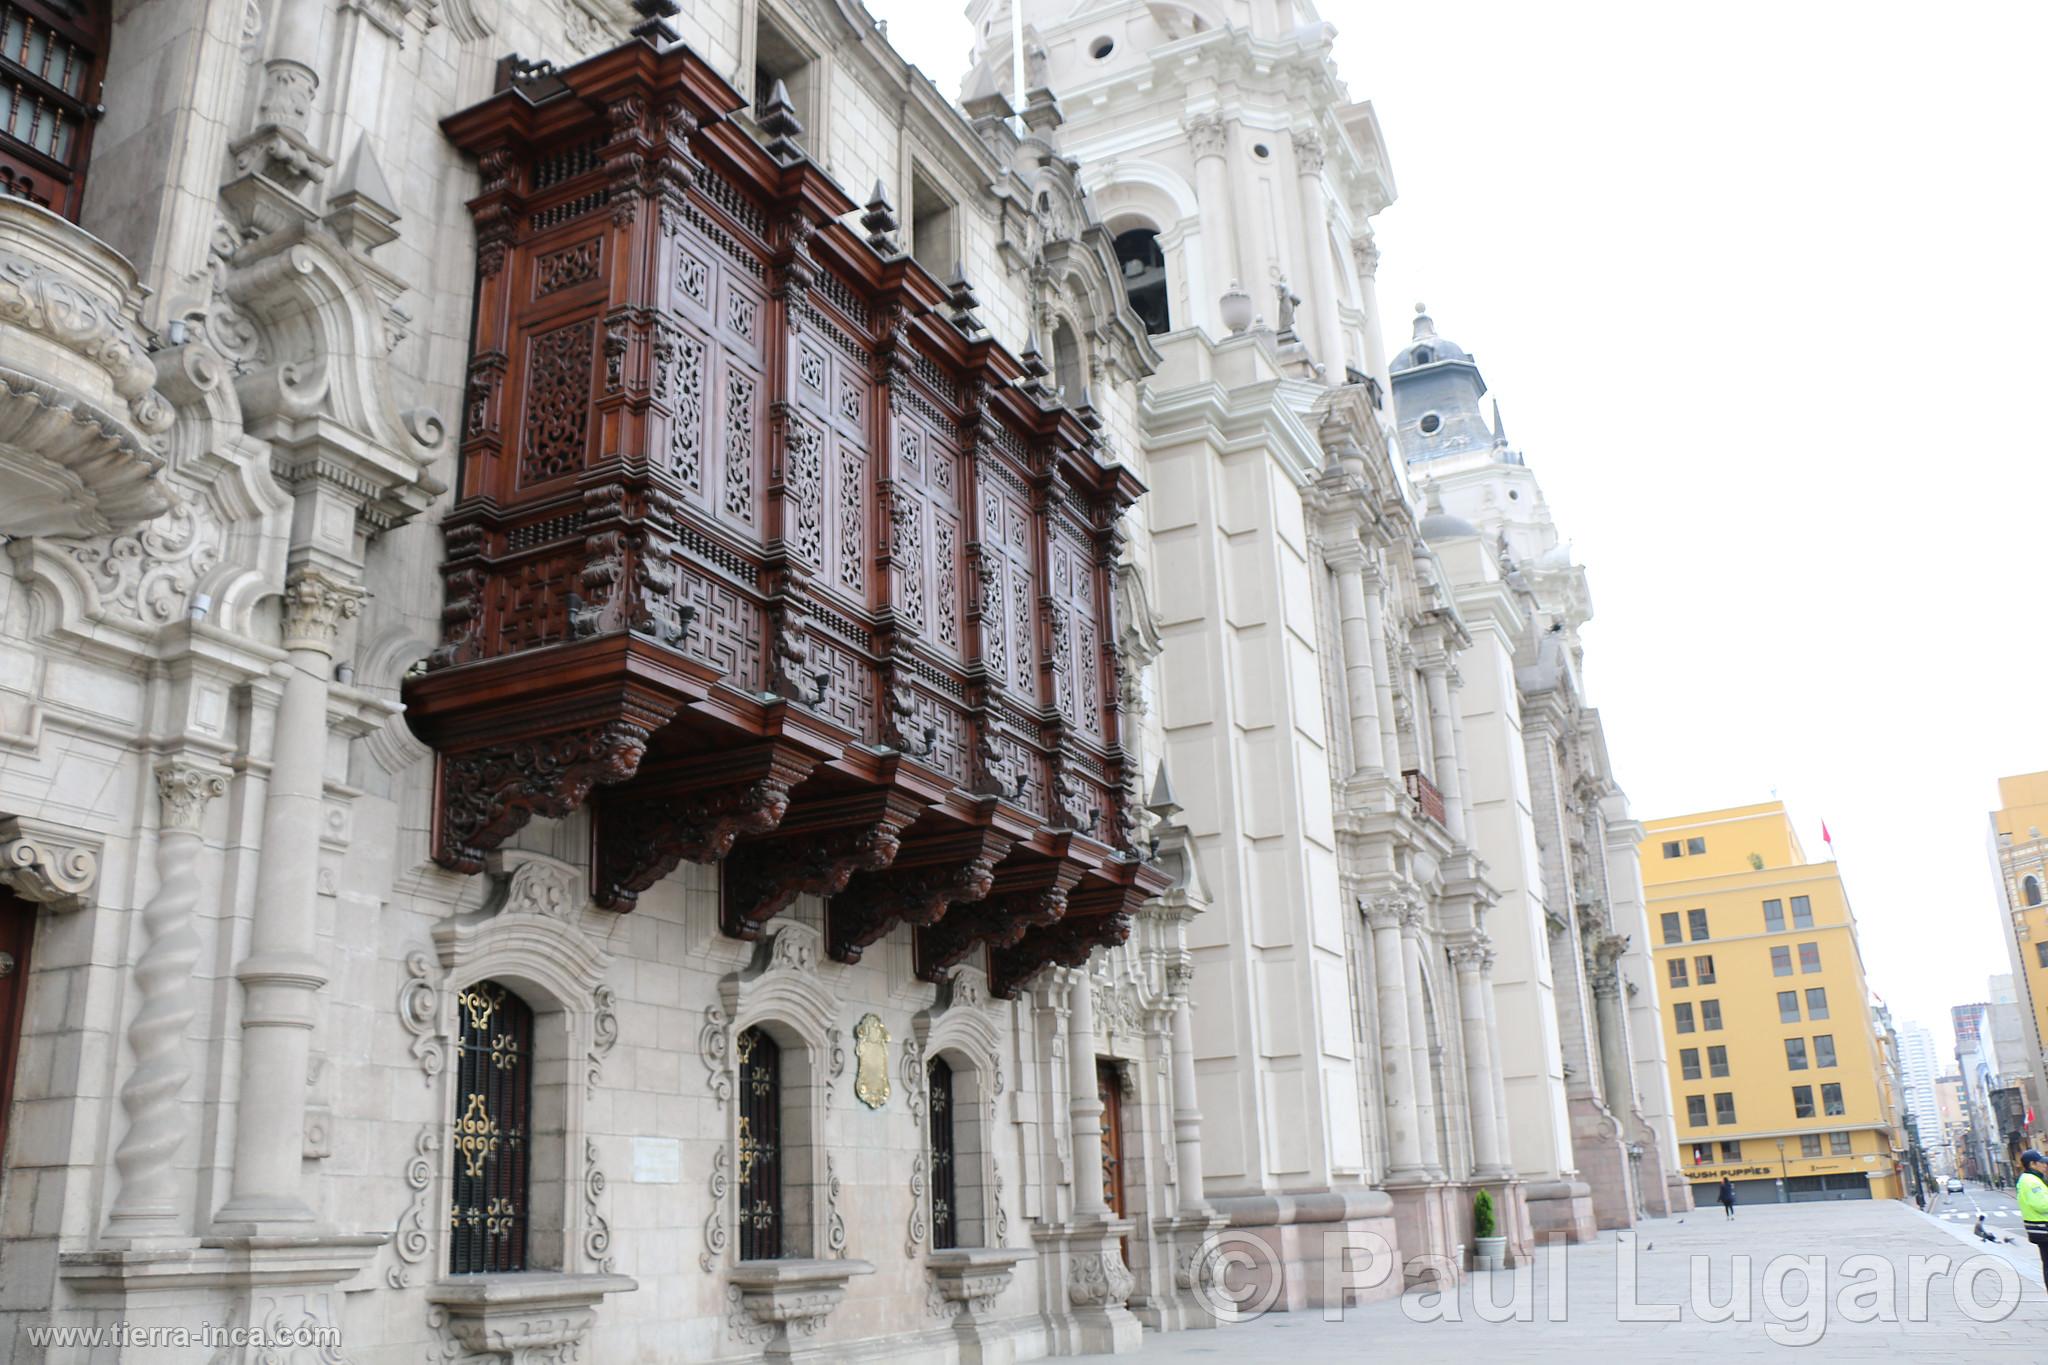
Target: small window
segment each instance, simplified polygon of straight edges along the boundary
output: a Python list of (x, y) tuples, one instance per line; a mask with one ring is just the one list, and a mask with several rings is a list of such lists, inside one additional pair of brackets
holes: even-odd
[(2042, 967), (2048, 968), (2048, 941), (2036, 942), (2037, 963)]
[(1781, 1022), (1797, 1022), (1801, 1019), (1798, 993), (1794, 991), (1782, 991), (1777, 994)]
[(1733, 1126), (1737, 1121), (1733, 1092), (1717, 1092), (1714, 1097), (1715, 1105), (1715, 1121), (1717, 1126)]
[(1694, 958), (1695, 981), (1701, 985), (1714, 984), (1717, 979), (1714, 966), (1714, 958), (1710, 955), (1699, 955)]
[(1679, 1002), (1674, 1005), (1674, 1013), (1676, 1032), (1683, 1034), (1696, 1032), (1693, 1007), (1689, 1002)]
[(1691, 837), (1686, 840), (1686, 851), (1688, 856), (1703, 855), (1706, 851), (1706, 840), (1702, 837)]
[(1676, 859), (1682, 855), (1682, 846), (1680, 841), (1663, 841), (1662, 846), (1662, 856), (1667, 859)]
[(1689, 1126), (1698, 1127), (1707, 1126), (1707, 1098), (1703, 1095), (1691, 1095), (1686, 1098), (1688, 1120)]
[(1803, 974), (1815, 973), (1821, 970), (1821, 965), (1818, 944), (1814, 942), (1798, 944), (1800, 971)]
[(1784, 976), (1793, 974), (1791, 951), (1790, 946), (1778, 945), (1770, 948), (1772, 968), (1774, 976)]
[(1687, 911), (1688, 932), (1691, 940), (1698, 941), (1707, 939), (1709, 935), (1707, 910), (1702, 908)]
[(955, 1163), (956, 1153), (952, 1069), (945, 1059), (934, 1057), (928, 1067), (929, 1134), (931, 1175), (932, 1243), (934, 1249), (949, 1249), (958, 1246), (958, 1230)]
[(1829, 1018), (1825, 988), (1807, 988), (1806, 993), (1807, 1018), (1814, 1020)]
[(1741, 1145), (1739, 1141), (1723, 1141), (1721, 1145), (1721, 1159), (1725, 1162), (1737, 1162), (1742, 1159), (1741, 1150)]
[(453, 1124), (449, 1264), (451, 1275), (516, 1272), (527, 1269), (533, 1067), (534, 1013), (517, 995), (495, 981), (482, 981), (462, 991), (458, 998), (461, 1032)]
[(1680, 1053), (1682, 1080), (1697, 1080), (1701, 1078), (1700, 1054), (1698, 1048), (1683, 1048)]
[(1782, 901), (1778, 899), (1768, 899), (1763, 902), (1764, 919), (1766, 932), (1779, 932), (1784, 930), (1786, 926)]
[(1815, 1116), (1812, 1086), (1801, 1085), (1792, 1087), (1792, 1095), (1795, 1118), (1806, 1119)]
[(1089, 53), (1092, 58), (1099, 61), (1108, 58), (1115, 51), (1115, 41), (1110, 37), (1105, 35), (1093, 40), (1089, 46)]
[(1837, 1083), (1826, 1083), (1821, 1086), (1824, 1113), (1828, 1116), (1842, 1116), (1846, 1113), (1844, 1104), (1841, 1085)]
[(1723, 1078), (1730, 1076), (1727, 1046), (1715, 1045), (1707, 1049), (1710, 1077)]
[(1709, 1031), (1718, 1031), (1723, 1027), (1719, 1001), (1715, 999), (1700, 1001), (1701, 1019), (1703, 1028)]
[(1140, 227), (1118, 232), (1113, 244), (1120, 266), (1125, 292), (1133, 312), (1140, 318), (1148, 334), (1156, 335), (1170, 331), (1166, 262), (1155, 230)]
[(1687, 963), (1682, 957), (1675, 957), (1668, 962), (1669, 985), (1674, 988), (1682, 988), (1688, 985)]
[(1433, 435), (1441, 429), (1441, 419), (1439, 414), (1433, 412), (1423, 415), (1418, 424), (1420, 431), (1426, 435)]
[(1815, 1066), (1825, 1068), (1831, 1068), (1837, 1066), (1837, 1058), (1834, 1039), (1831, 1034), (1814, 1035), (1813, 1043)]
[(1828, 1134), (1831, 1155), (1844, 1156), (1852, 1154), (1853, 1146), (1851, 1133), (1838, 1131)]
[(2042, 905), (2042, 887), (2040, 879), (2033, 875), (2028, 875), (2023, 882), (2022, 889), (2024, 904), (2030, 908)]
[(1812, 928), (1813, 924), (1810, 897), (1803, 895), (1791, 896), (1792, 922), (1794, 928)]
[(1702, 1165), (1711, 1163), (1713, 1159), (1713, 1144), (1709, 1142), (1692, 1144), (1691, 1149), (1693, 1165)]
[(1797, 1037), (1784, 1039), (1787, 1067), (1791, 1070), (1803, 1070), (1809, 1067), (1806, 1039)]
[(759, 1029), (747, 1029), (737, 1038), (736, 1053), (741, 1083), (738, 1152), (740, 1255), (741, 1260), (779, 1259), (783, 1256), (782, 1231), (783, 1212), (780, 1163), (782, 1078), (780, 1052), (775, 1041)]
[(1063, 319), (1054, 328), (1054, 381), (1063, 398), (1071, 404), (1078, 404), (1085, 388), (1083, 360), (1080, 345), (1071, 326)]
[(945, 281), (953, 274), (958, 263), (956, 240), (957, 212), (955, 202), (918, 168), (914, 168), (911, 181), (911, 235), (913, 256), (935, 277)]
[(1663, 912), (1660, 916), (1660, 923), (1664, 944), (1683, 943), (1682, 920), (1678, 912)]
[(1818, 1158), (1821, 1154), (1821, 1136), (1817, 1134), (1802, 1134), (1800, 1139), (1801, 1145), (1801, 1157), (1806, 1158)]
[(1256, 143), (1252, 149), (1255, 156), (1261, 159), (1266, 159), (1270, 157), (1270, 149), (1268, 145), (1263, 143)]

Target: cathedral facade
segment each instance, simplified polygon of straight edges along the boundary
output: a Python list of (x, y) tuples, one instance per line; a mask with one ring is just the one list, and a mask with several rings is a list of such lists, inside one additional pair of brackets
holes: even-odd
[[(1433, 535), (1379, 330), (1370, 220), (1395, 194), (1376, 118), (1337, 83), (1327, 31), (1272, 5), (1233, 25), (1204, 6), (1105, 5), (1078, 19), (976, 4), (976, 63), (956, 105), (897, 55), (865, 9), (828, 0), (264, 0), (136, 7), (23, 0), (1, 77), (40, 112), (0, 146), (0, 1045), (0, 1356), (83, 1360), (51, 1328), (129, 1331), (91, 1358), (136, 1359), (175, 1339), (223, 1360), (994, 1360), (1131, 1349), (1144, 1331), (1210, 1328), (1239, 1293), (1219, 1249), (1250, 1247), (1261, 1306), (1297, 1308), (1463, 1273), (1476, 1194), (1496, 1201), (1510, 1258), (1656, 1207), (1670, 1125), (1628, 950), (1627, 818), (1565, 656), (1521, 637), (1571, 616), (1569, 573), (1501, 628), (1527, 764), (1552, 763), (1522, 890), (1501, 884), (1488, 817), (1497, 779), (1465, 704), (1482, 646), (1461, 539)], [(1516, 991), (1557, 915), (1573, 956)], [(1326, 1273), (1355, 1245), (1387, 1250), (1368, 1278)], [(1518, 1009), (1556, 1020), (1532, 1043)]]

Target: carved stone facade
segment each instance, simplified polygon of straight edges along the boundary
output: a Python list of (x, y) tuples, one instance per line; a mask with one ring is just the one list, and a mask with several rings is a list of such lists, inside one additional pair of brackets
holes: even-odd
[[(1182, 1176), (1200, 1132), (1187, 1044), (1186, 879), (1154, 862), (1156, 748), (1120, 712), (1158, 693), (1159, 643), (1128, 550), (1138, 381), (1159, 359), (1124, 296), (1110, 236), (1046, 133), (939, 103), (858, 6), (656, 3), (276, 0), (234, 31), (173, 6), (107, 11), (107, 86), (80, 227), (6, 197), (0, 206), (0, 538), (0, 908), (35, 920), (6, 1159), (0, 1357), (21, 1353), (23, 1326), (106, 1320), (339, 1332), (287, 1360), (1011, 1358), (1135, 1342), (1138, 1325), (1207, 1325), (1176, 1276), (1215, 1221)], [(748, 1037), (779, 1046), (782, 1257), (740, 1259), (757, 1134), (742, 1129)], [(1101, 1056), (1129, 1077), (1120, 1187), (1072, 1160)], [(913, 164), (961, 207), (952, 260), (917, 259), (891, 234)], [(1093, 974), (1106, 1024), (1047, 1053), (1039, 994)], [(950, 1067), (949, 1238), (939, 1246), (929, 1067)], [(1086, 326), (1088, 383), (1062, 393), (1035, 340), (1054, 319)], [(814, 58), (791, 105), (754, 86), (764, 34)], [(464, 1066), (504, 1067), (530, 1065), (526, 1111), (480, 1109)], [(520, 1268), (458, 1274), (457, 1232), (501, 1238), (520, 1224)], [(524, 1199), (457, 1195), (516, 1136)], [(532, 1041), (474, 1034), (485, 994), (523, 1006)], [(1108, 1218), (1105, 1188), (1145, 1217)]]

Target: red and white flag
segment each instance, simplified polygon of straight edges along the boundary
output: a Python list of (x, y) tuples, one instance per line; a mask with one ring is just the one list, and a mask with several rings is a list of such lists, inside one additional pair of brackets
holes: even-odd
[(1823, 841), (1828, 847), (1831, 856), (1833, 856), (1832, 838), (1824, 819), (1823, 819), (1821, 832)]

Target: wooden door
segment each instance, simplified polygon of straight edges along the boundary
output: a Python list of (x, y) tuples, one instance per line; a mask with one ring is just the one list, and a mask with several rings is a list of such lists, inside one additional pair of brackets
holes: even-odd
[(36, 918), (36, 906), (9, 893), (0, 890), (0, 1158), (4, 1155), (17, 1059), (19, 1053), (30, 962), (30, 951)]
[(1121, 1088), (1117, 1063), (1098, 1059), (1098, 1098), (1102, 1105), (1102, 1178), (1104, 1199), (1115, 1216), (1121, 1218), (1127, 1214), (1123, 1177), (1123, 1121), (1121, 1113)]

